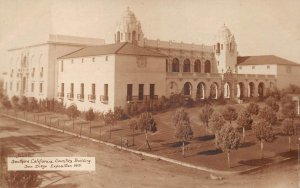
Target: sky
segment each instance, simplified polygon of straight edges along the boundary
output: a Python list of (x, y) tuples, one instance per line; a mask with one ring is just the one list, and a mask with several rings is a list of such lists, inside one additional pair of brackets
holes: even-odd
[(135, 14), (137, 18), (141, 23), (145, 37), (149, 39), (172, 40), (172, 41), (211, 45), (216, 42), (214, 38), (220, 28), (224, 23), (228, 27), (235, 36), (238, 47), (239, 55), (243, 56), (248, 55), (268, 55), (272, 54), (300, 63), (300, 13), (299, 9), (300, 5), (300, 0), (182, 0), (83, 0), (0, 0), (0, 73), (5, 71), (8, 66), (7, 49), (34, 44), (46, 41), (49, 34), (58, 34), (99, 38), (105, 39), (106, 43), (112, 43), (117, 22), (120, 21), (122, 13), (129, 7)]

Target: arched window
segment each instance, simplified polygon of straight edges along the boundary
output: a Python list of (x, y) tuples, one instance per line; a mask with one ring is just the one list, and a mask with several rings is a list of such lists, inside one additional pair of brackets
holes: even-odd
[(168, 59), (166, 59), (166, 72), (168, 72)]
[(133, 31), (132, 34), (132, 43), (135, 44), (137, 43), (136, 38), (136, 31)]
[(116, 42), (118, 42), (119, 44), (120, 40), (120, 32), (118, 30), (117, 34), (117, 38)]
[(179, 72), (179, 60), (176, 58), (174, 58), (172, 62), (172, 72)]
[(184, 95), (191, 95), (192, 93), (192, 86), (190, 82), (186, 82), (184, 85), (183, 91)]
[(197, 59), (194, 64), (194, 72), (201, 72), (201, 63), (199, 59)]
[(185, 59), (184, 61), (183, 68), (183, 72), (190, 72), (190, 60), (189, 59)]
[(211, 64), (209, 60), (208, 59), (205, 63), (205, 73), (211, 73)]

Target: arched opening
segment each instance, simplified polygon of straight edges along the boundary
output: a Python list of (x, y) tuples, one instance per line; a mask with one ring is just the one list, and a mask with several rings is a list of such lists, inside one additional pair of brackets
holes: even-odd
[(183, 68), (183, 72), (190, 72), (190, 60), (189, 59), (185, 59), (184, 61)]
[(166, 71), (167, 73), (169, 68), (168, 67), (168, 59), (166, 59)]
[(196, 98), (199, 99), (204, 99), (205, 97), (205, 84), (202, 82), (201, 82), (197, 85), (197, 89)]
[(245, 87), (243, 82), (239, 82), (237, 85), (237, 98), (241, 99), (244, 98), (244, 93)]
[(117, 32), (117, 37), (116, 42), (119, 43), (120, 43), (120, 31)]
[(254, 97), (254, 94), (255, 86), (253, 82), (250, 82), (248, 85), (248, 97)]
[(209, 60), (205, 61), (205, 73), (211, 73), (211, 64)]
[(183, 93), (185, 96), (191, 96), (192, 94), (192, 86), (190, 82), (187, 82), (184, 84)]
[(258, 86), (258, 95), (261, 99), (264, 95), (264, 83), (262, 82), (260, 82)]
[(172, 81), (172, 83), (171, 81), (168, 85), (168, 92), (171, 96), (172, 95), (176, 93), (178, 93), (178, 87), (177, 83), (176, 83)]
[(194, 72), (201, 72), (201, 62), (198, 58), (194, 63)]
[(176, 58), (174, 58), (172, 62), (172, 72), (179, 72), (179, 60)]
[(213, 83), (212, 85), (211, 83), (210, 90), (210, 98), (213, 99), (217, 99), (218, 97), (218, 87), (217, 83)]
[(231, 87), (230, 83), (226, 82), (224, 85), (224, 98), (231, 98)]
[(133, 31), (132, 34), (132, 42), (133, 44), (137, 44), (136, 35), (136, 31)]

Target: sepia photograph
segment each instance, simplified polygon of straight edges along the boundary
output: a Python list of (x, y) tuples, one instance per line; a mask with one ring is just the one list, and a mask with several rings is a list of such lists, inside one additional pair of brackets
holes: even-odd
[(216, 188), (300, 188), (300, 19), (300, 0), (87, 0), (0, 0), (0, 188)]

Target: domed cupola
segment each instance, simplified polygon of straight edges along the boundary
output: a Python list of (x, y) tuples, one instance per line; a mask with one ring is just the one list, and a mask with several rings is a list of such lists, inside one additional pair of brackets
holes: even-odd
[(117, 29), (115, 35), (115, 41), (116, 43), (125, 42), (130, 42), (136, 45), (143, 46), (143, 42), (144, 42), (143, 38), (144, 36), (141, 27), (141, 23), (137, 20), (135, 15), (128, 7), (124, 13), (123, 12), (121, 20), (117, 25)]

